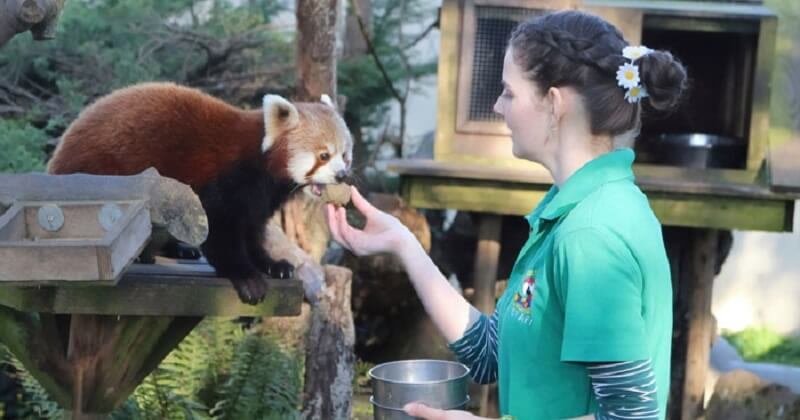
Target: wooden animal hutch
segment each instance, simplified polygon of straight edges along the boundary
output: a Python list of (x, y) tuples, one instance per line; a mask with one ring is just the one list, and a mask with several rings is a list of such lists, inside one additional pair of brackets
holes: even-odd
[(634, 166), (637, 182), (650, 199), (651, 206), (664, 225), (668, 251), (672, 263), (675, 298), (675, 335), (670, 418), (695, 419), (701, 408), (710, 333), (710, 299), (718, 230), (791, 231), (794, 205), (800, 191), (800, 147), (795, 141), (779, 152), (771, 148), (769, 114), (771, 76), (774, 63), (777, 17), (757, 0), (733, 2), (694, 1), (444, 0), (440, 13), (441, 40), (438, 73), (438, 111), (433, 160), (403, 160), (391, 162), (390, 169), (400, 174), (402, 194), (410, 206), (427, 209), (455, 209), (479, 213), (478, 250), (475, 266), (475, 303), (486, 312), (493, 310), (500, 239), (501, 215), (522, 215), (528, 213), (550, 188), (552, 180), (541, 166), (513, 158), (509, 134), (502, 120), (491, 109), (500, 92), (503, 55), (510, 31), (518, 22), (548, 9), (575, 8), (598, 14), (618, 26), (631, 44), (669, 50), (687, 66), (694, 87), (681, 108), (665, 120), (644, 119), (640, 136), (636, 143), (637, 159)]

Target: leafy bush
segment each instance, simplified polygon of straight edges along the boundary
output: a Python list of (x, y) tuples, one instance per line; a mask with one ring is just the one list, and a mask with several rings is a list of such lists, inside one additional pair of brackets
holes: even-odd
[(736, 348), (738, 352), (745, 360), (755, 362), (767, 362), (800, 366), (800, 337), (784, 337), (764, 327), (753, 327), (734, 333), (724, 333), (725, 338)]
[[(211, 419), (217, 420), (254, 418), (261, 419), (297, 419), (301, 408), (302, 362), (300, 355), (290, 353), (279, 345), (274, 338), (243, 330), (239, 324), (224, 319), (214, 318), (205, 320), (148, 376), (129, 399), (110, 416), (114, 420), (174, 420)], [(10, 363), (16, 371), (15, 375), (21, 383), (24, 391), (17, 403), (22, 417), (29, 419), (63, 419), (63, 412), (42, 387), (25, 370), (23, 366), (4, 349), (0, 349), (0, 363)]]

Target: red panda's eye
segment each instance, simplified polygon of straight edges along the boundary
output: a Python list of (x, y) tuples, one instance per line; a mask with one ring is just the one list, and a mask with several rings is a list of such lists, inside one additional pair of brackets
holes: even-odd
[(319, 158), (323, 161), (328, 161), (330, 158), (330, 154), (326, 152), (324, 152), (320, 154)]

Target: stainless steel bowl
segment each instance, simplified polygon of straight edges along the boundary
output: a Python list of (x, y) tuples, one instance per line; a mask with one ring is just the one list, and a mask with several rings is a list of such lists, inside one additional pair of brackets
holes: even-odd
[(402, 410), (403, 406), (410, 402), (422, 402), (431, 407), (445, 409), (459, 409), (464, 407), (469, 399), (468, 394), (468, 378), (469, 370), (465, 365), (456, 362), (440, 360), (408, 360), (385, 363), (374, 367), (368, 372), (372, 385), (373, 394), (371, 400), (374, 407), (375, 419), (410, 419)]
[(636, 144), (637, 162), (696, 168), (727, 168), (734, 169), (743, 167), (746, 161), (747, 145), (744, 141), (730, 137), (704, 133), (678, 133), (676, 134), (661, 134), (656, 136), (643, 138)]

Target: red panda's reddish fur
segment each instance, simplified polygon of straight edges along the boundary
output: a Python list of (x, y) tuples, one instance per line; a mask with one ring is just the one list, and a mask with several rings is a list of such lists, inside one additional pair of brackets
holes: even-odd
[[(206, 184), (215, 174), (219, 174), (225, 165), (248, 156), (257, 156), (264, 134), (264, 121), (261, 109), (250, 111), (241, 110), (199, 91), (167, 83), (148, 83), (134, 86), (102, 98), (84, 110), (64, 134), (61, 142), (48, 166), (48, 172), (56, 174), (82, 172), (106, 175), (132, 175), (153, 166), (164, 176), (174, 178), (195, 188)], [(70, 141), (73, 136), (82, 141)]]

